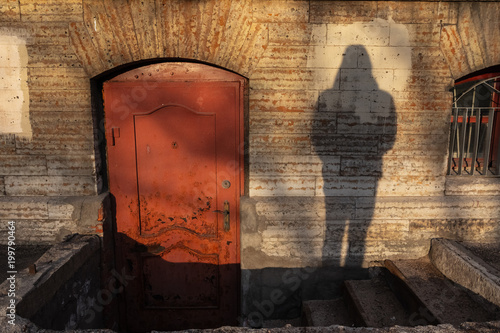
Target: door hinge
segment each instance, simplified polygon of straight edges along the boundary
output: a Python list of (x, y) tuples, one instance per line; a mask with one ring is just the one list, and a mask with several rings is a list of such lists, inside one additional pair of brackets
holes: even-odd
[(118, 138), (120, 138), (120, 128), (116, 127), (113, 127), (112, 129), (111, 127), (112, 144), (112, 146), (115, 146), (117, 137)]

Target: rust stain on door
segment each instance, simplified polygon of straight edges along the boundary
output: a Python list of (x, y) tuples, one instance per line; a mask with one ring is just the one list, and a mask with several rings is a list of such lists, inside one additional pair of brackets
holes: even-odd
[(117, 263), (133, 278), (125, 289), (126, 304), (124, 314), (127, 330), (139, 332), (144, 331), (218, 327), (222, 325), (235, 325), (239, 306), (239, 200), (243, 187), (243, 156), (239, 149), (243, 140), (243, 95), (244, 79), (234, 74), (202, 65), (159, 64), (131, 71), (105, 82), (103, 91), (106, 124), (110, 191), (116, 201)]

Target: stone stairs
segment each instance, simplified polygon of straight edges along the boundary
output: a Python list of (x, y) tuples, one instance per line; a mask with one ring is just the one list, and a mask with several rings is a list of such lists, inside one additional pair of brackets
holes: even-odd
[(457, 327), (464, 322), (483, 322), (500, 320), (500, 284), (500, 271), (486, 260), (480, 258), (459, 243), (442, 239), (433, 239), (429, 256), (414, 260), (385, 260), (383, 266), (370, 268), (371, 280), (352, 280), (344, 282), (344, 296), (335, 300), (307, 301), (303, 303), (302, 325), (307, 326), (323, 326), (338, 325), (362, 327), (374, 327), (411, 326), (451, 324)]

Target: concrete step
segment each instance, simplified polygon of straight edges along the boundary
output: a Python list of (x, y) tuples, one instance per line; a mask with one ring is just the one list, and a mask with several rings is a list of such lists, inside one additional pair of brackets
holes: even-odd
[(338, 298), (333, 300), (312, 300), (303, 302), (302, 307), (302, 325), (306, 326), (325, 327), (333, 325), (353, 326), (354, 323), (349, 314), (344, 299), (342, 298)]
[(455, 282), (478, 294), (488, 301), (494, 304), (498, 311), (500, 306), (500, 244), (486, 244), (464, 243), (443, 239), (432, 239), (429, 256), (432, 262), (446, 277)]
[(398, 279), (394, 279), (390, 282), (393, 289), (398, 297), (410, 312), (409, 322), (411, 326), (422, 325), (450, 324), (455, 325), (465, 322), (475, 321), (480, 322), (488, 321), (494, 319), (494, 315), (490, 313), (481, 305), (472, 299), (464, 288), (455, 284), (449, 280), (433, 265), (428, 257), (415, 260), (400, 260), (394, 261), (388, 260), (384, 261), (385, 267)]
[(356, 326), (375, 327), (389, 327), (397, 325), (402, 326), (408, 326), (409, 322), (407, 313), (390, 288), (386, 281), (382, 278), (373, 278), (370, 280), (357, 280), (345, 281), (346, 293), (346, 298), (348, 301), (348, 307), (351, 314), (355, 319)]

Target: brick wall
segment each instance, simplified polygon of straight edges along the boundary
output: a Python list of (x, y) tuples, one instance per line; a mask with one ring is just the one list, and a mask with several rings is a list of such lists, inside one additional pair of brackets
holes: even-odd
[(254, 270), (266, 266), (301, 266), (321, 263), (367, 265), (369, 261), (392, 257), (414, 257), (426, 253), (431, 236), (488, 241), (499, 239), (499, 179), (458, 178), (445, 176), (451, 96), (448, 91), (454, 80), (476, 70), (500, 64), (499, 40), (500, 3), (494, 2), (279, 1), (102, 1), (0, 1), (0, 84), (2, 88), (0, 108), (0, 221), (17, 220), (20, 242), (53, 242), (70, 232), (91, 232), (99, 227), (98, 214), (89, 218), (78, 212), (98, 195), (100, 156), (94, 152), (99, 132), (92, 115), (90, 79), (118, 66), (153, 58), (173, 58), (202, 61), (232, 70), (249, 78), (249, 190), (242, 213), (242, 267)]

